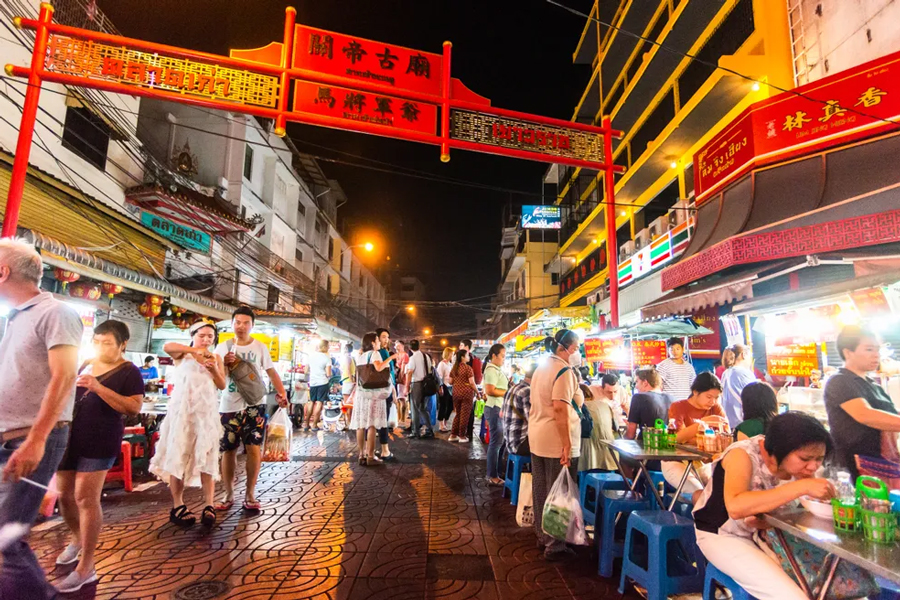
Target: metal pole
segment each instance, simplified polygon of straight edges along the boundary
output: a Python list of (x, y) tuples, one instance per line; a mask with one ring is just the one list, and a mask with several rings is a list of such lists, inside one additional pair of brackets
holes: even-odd
[(440, 158), (442, 162), (449, 162), (450, 158), (449, 150), (450, 118), (451, 80), (450, 72), (452, 43), (446, 40), (443, 44), (442, 96), (441, 115), (441, 137), (443, 141), (441, 145), (441, 153)]
[(604, 139), (604, 160), (606, 167), (604, 176), (606, 191), (606, 238), (608, 275), (610, 290), (610, 317), (612, 328), (617, 328), (619, 324), (618, 295), (618, 277), (615, 204), (615, 185), (613, 161), (611, 119), (606, 115), (603, 119)]
[[(46, 25), (52, 21), (53, 7), (48, 3), (40, 3), (39, 24), (36, 30), (35, 40), (20, 126), (2, 230), (2, 237), (12, 237), (16, 235), (19, 215), (27, 173), (41, 85), (40, 73), (43, 67), (49, 34)], [(6, 71), (9, 73), (9, 64)]]

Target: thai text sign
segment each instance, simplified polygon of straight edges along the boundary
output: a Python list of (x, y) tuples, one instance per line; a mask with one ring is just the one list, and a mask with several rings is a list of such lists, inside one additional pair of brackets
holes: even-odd
[(606, 338), (594, 337), (596, 338), (586, 338), (584, 342), (585, 350), (585, 355), (588, 361), (594, 363), (601, 363), (601, 369), (613, 369), (626, 370), (631, 368), (631, 354), (622, 337)]
[(211, 236), (205, 232), (180, 224), (155, 214), (141, 211), (141, 223), (163, 237), (170, 240), (187, 249), (207, 254), (210, 252), (211, 242)]
[(753, 104), (694, 156), (695, 187), (698, 198), (702, 201), (706, 192), (718, 187), (752, 167), (770, 163), (785, 158), (811, 153), (822, 148), (883, 131), (900, 127), (896, 119), (900, 114), (900, 53), (894, 53)]
[(700, 311), (694, 313), (692, 317), (698, 325), (710, 329), (712, 333), (700, 336), (694, 336), (690, 338), (689, 349), (692, 354), (711, 356), (718, 356), (721, 351), (720, 328), (720, 322), (718, 312), (718, 307), (713, 306), (705, 308)]
[(850, 294), (851, 298), (857, 309), (863, 317), (868, 318), (890, 315), (892, 311), (882, 287), (876, 287), (853, 291)]
[(778, 346), (767, 344), (766, 353), (767, 370), (770, 375), (783, 376), (808, 377), (813, 369), (818, 369), (817, 345), (815, 343), (784, 346)]
[(402, 129), (434, 134), (437, 126), (437, 107), (428, 104), (342, 88), (298, 81), (294, 89), (294, 112), (309, 113), (380, 125), (388, 129)]
[(186, 95), (197, 96), (216, 100), (263, 107), (275, 107), (278, 99), (279, 83), (278, 77), (168, 56), (54, 34), (50, 34), (45, 65), (45, 71), (148, 88), (173, 94), (173, 100)]
[(561, 229), (561, 207), (554, 205), (523, 205), (522, 212), (521, 224), (523, 228), (530, 229)]
[(399, 90), (413, 91), (440, 97), (441, 93), (442, 55), (427, 53), (301, 25), (295, 27), (293, 67), (384, 85)]
[(570, 128), (552, 126), (458, 109), (451, 109), (451, 138), (490, 146), (494, 146), (550, 156), (556, 156), (603, 163), (603, 136), (601, 135)]

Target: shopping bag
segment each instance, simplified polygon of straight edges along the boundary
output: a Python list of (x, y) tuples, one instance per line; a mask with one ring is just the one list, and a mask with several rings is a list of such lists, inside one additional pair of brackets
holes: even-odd
[(290, 461), (292, 431), (293, 429), (287, 410), (279, 407), (269, 420), (266, 430), (264, 442), (262, 460), (265, 462), (283, 462)]
[(517, 502), (516, 519), (517, 524), (521, 527), (531, 527), (534, 523), (534, 519), (532, 489), (532, 473), (522, 473), (520, 483)]
[(392, 429), (397, 427), (398, 421), (398, 413), (396, 404), (392, 402), (390, 409), (388, 420), (388, 428)]
[(542, 514), (542, 530), (548, 535), (558, 540), (577, 545), (586, 545), (586, 534), (582, 511), (579, 500), (579, 491), (567, 468), (562, 468), (560, 473), (553, 485), (545, 502)]
[(484, 410), (486, 404), (485, 401), (479, 398), (475, 402), (474, 410), (474, 414), (475, 418), (482, 418)]

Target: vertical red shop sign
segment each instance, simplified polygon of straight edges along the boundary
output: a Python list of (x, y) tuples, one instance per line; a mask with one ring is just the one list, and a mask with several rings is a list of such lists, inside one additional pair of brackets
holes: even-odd
[(316, 114), (351, 121), (364, 122), (383, 126), (387, 129), (401, 129), (415, 131), (434, 135), (437, 125), (437, 109), (434, 105), (338, 87), (297, 81), (294, 90), (294, 112)]
[(293, 67), (382, 85), (399, 90), (411, 91), (434, 96), (437, 102), (441, 96), (442, 66), (442, 55), (418, 51), (403, 47), (332, 32), (298, 24), (295, 29)]
[(718, 356), (721, 351), (720, 328), (718, 311), (718, 307), (712, 305), (694, 313), (693, 318), (698, 325), (709, 329), (713, 332), (706, 335), (690, 337), (690, 352), (695, 355), (704, 356)]

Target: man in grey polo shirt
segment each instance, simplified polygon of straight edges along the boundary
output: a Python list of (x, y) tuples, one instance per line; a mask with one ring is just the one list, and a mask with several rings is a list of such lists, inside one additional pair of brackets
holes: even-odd
[[(5, 442), (0, 449), (0, 464), (3, 480), (0, 484), (0, 527), (10, 523), (20, 523), (30, 527), (36, 517), (44, 494), (43, 490), (19, 479), (24, 476), (46, 487), (57, 468), (66, 448), (74, 403), (78, 353), (83, 331), (81, 319), (75, 311), (39, 288), (43, 268), (40, 257), (30, 244), (11, 239), (1, 239), (0, 244), (0, 302), (10, 307), (6, 332), (0, 344), (0, 431)], [(35, 556), (24, 540), (20, 539), (3, 549), (3, 563), (0, 567), (0, 597), (5, 600), (54, 598), (58, 593), (48, 582)]]

